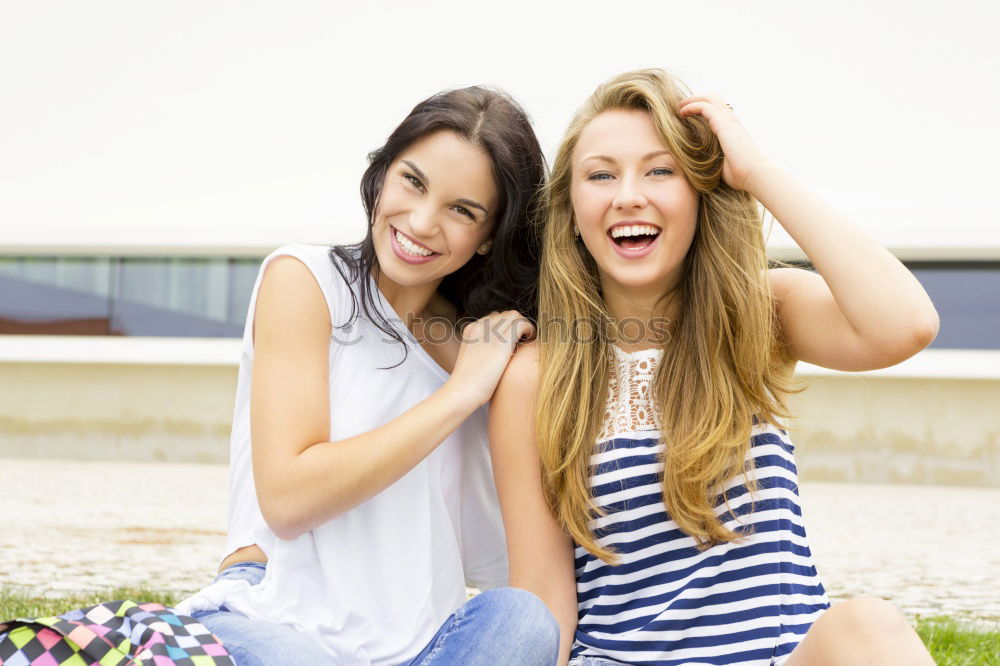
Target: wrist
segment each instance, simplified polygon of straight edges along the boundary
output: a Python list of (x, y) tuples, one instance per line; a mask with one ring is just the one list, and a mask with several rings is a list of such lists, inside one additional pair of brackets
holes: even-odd
[(763, 158), (747, 173), (744, 190), (759, 200), (765, 195), (769, 184), (776, 178), (781, 178), (785, 171), (778, 165), (767, 157)]
[(440, 391), (450, 405), (463, 412), (465, 416), (470, 414), (484, 404), (489, 399), (481, 397), (475, 388), (463, 382), (458, 378), (453, 375), (447, 381)]

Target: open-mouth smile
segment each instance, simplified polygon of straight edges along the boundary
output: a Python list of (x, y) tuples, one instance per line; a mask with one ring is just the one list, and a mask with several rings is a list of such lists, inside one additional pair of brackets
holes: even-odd
[(616, 253), (625, 258), (634, 259), (647, 255), (655, 246), (662, 231), (658, 226), (638, 221), (629, 221), (613, 225), (607, 232), (607, 236)]

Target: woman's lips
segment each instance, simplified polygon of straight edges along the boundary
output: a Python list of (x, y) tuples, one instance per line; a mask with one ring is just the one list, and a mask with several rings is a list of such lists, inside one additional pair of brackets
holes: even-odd
[(607, 241), (618, 255), (626, 259), (639, 259), (649, 254), (654, 249), (663, 234), (661, 230), (648, 244), (640, 247), (630, 248), (619, 245), (610, 235), (610, 233), (606, 234)]
[(432, 261), (438, 257), (441, 253), (436, 253), (426, 256), (418, 256), (409, 253), (401, 247), (396, 236), (397, 230), (390, 225), (387, 225), (390, 233), (391, 245), (396, 256), (406, 263), (413, 264), (423, 264)]

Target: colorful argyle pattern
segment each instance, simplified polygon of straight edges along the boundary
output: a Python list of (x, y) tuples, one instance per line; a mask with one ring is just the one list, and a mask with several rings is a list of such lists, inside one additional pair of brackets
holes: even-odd
[(137, 603), (130, 601), (113, 601), (51, 617), (17, 620), (0, 624), (0, 666), (236, 666), (220, 641), (206, 628), (191, 617), (180, 615), (158, 603)]

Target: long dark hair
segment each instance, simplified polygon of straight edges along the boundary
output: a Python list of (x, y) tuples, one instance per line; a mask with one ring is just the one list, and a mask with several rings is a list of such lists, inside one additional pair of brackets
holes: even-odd
[(362, 177), (360, 191), (369, 223), (365, 239), (358, 244), (331, 248), (330, 255), (335, 267), (348, 284), (359, 282), (360, 299), (353, 293), (352, 311), (347, 325), (353, 322), (359, 310), (382, 331), (398, 342), (403, 343), (402, 337), (375, 302), (370, 275), (377, 280), (379, 269), (372, 236), (373, 217), (388, 168), (397, 157), (418, 139), (440, 130), (449, 130), (484, 150), (490, 158), (499, 204), (494, 222), (491, 250), (485, 255), (475, 254), (466, 264), (442, 280), (437, 291), (455, 305), (458, 320), (471, 321), (494, 311), (515, 309), (534, 322), (537, 316), (537, 286), (540, 252), (540, 235), (537, 220), (540, 193), (546, 179), (544, 156), (526, 113), (517, 102), (504, 92), (480, 85), (438, 93), (419, 103), (390, 135), (384, 145), (368, 154), (369, 166)]

